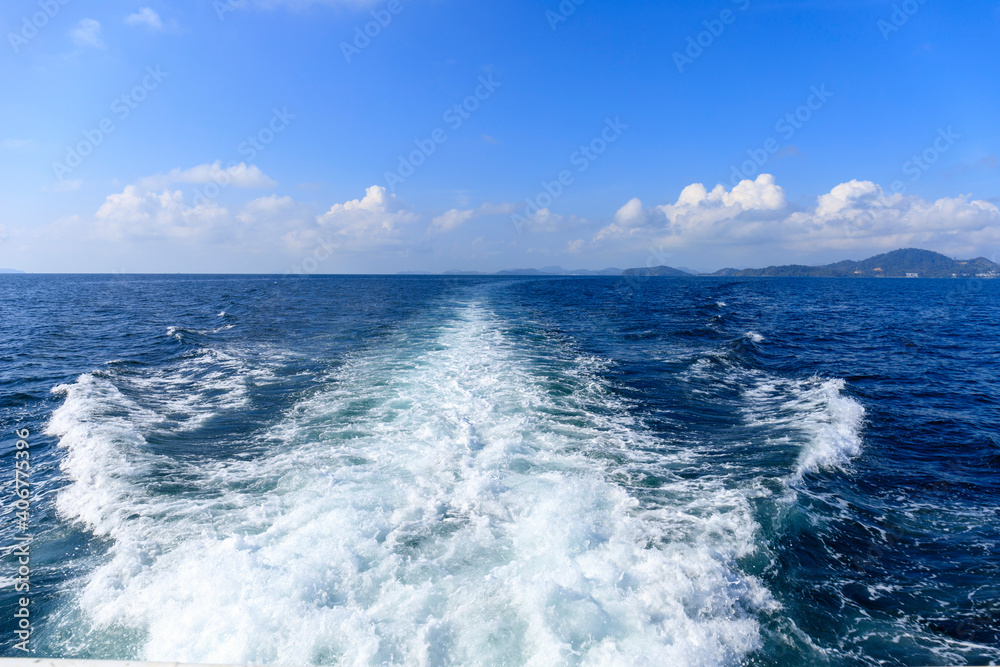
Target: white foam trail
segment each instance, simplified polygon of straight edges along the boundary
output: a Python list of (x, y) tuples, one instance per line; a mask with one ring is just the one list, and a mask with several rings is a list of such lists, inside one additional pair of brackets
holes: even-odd
[[(558, 369), (541, 365), (504, 340), (492, 315), (471, 305), (440, 329), (422, 353), (388, 348), (347, 364), (325, 391), (303, 401), (273, 428), (273, 455), (251, 461), (173, 463), (172, 475), (188, 481), (192, 491), (157, 497), (140, 492), (152, 459), (143, 455), (143, 415), (109, 384), (88, 375), (63, 390), (68, 398), (53, 416), (50, 430), (69, 451), (64, 468), (71, 481), (59, 510), (116, 539), (108, 558), (87, 575), (72, 622), (106, 633), (121, 627), (140, 629), (144, 642), (137, 652), (149, 660), (293, 664), (526, 664), (737, 665), (760, 644), (757, 622), (747, 610), (772, 605), (767, 591), (733, 564), (754, 549), (755, 526), (745, 497), (713, 480), (666, 479), (657, 504), (643, 506), (612, 478), (630, 475), (631, 460), (648, 467), (650, 439), (584, 364)], [(100, 425), (113, 408), (130, 415), (108, 430)]]
[(750, 406), (747, 411), (753, 421), (796, 431), (802, 434), (802, 446), (794, 476), (799, 479), (805, 474), (827, 468), (843, 468), (862, 451), (862, 431), (865, 413), (863, 406), (852, 398), (844, 394), (845, 382), (841, 379), (782, 380), (770, 378), (745, 391)]
[(69, 450), (60, 467), (74, 482), (59, 492), (56, 502), (59, 512), (84, 522), (96, 535), (111, 535), (123, 524), (130, 502), (140, 506), (145, 502), (143, 490), (132, 482), (148, 471), (152, 458), (144, 450), (145, 440), (140, 433), (157, 420), (155, 414), (140, 407), (128, 399), (106, 378), (86, 373), (75, 384), (55, 386), (53, 393), (65, 395), (65, 401), (53, 414), (46, 428), (47, 434), (59, 437), (61, 447)]
[(761, 335), (753, 331), (749, 331), (745, 333), (745, 337), (755, 343), (761, 343), (766, 339)]

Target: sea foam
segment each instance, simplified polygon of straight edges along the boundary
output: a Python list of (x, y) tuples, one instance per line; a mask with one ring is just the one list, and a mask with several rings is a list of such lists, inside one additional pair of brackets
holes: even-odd
[[(123, 634), (121, 651), (153, 660), (293, 664), (528, 664), (737, 665), (761, 644), (753, 610), (773, 604), (767, 591), (735, 562), (753, 551), (756, 528), (746, 498), (718, 482), (665, 476), (656, 504), (643, 503), (621, 483), (636, 465), (656, 463), (656, 442), (580, 355), (575, 363), (547, 361), (505, 340), (496, 317), (478, 304), (465, 304), (450, 320), (425, 323), (426, 330), (395, 345), (359, 354), (335, 372), (324, 389), (303, 398), (259, 437), (272, 446), (268, 456), (247, 460), (168, 462), (149, 453), (143, 435), (157, 419), (119, 391), (111, 380), (89, 375), (58, 390), (67, 396), (48, 427), (68, 451), (63, 468), (71, 483), (60, 492), (60, 512), (115, 540), (108, 554), (86, 577), (63, 630), (70, 633), (137, 631)], [(184, 489), (163, 495), (147, 491), (151, 470), (185, 480)]]

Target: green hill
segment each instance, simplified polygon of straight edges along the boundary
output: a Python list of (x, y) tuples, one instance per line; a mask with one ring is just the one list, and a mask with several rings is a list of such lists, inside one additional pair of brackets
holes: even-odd
[(621, 276), (656, 276), (679, 277), (689, 277), (693, 275), (684, 271), (667, 266), (654, 266), (656, 267), (632, 268), (621, 272)]
[(773, 266), (761, 269), (724, 269), (710, 275), (742, 277), (907, 277), (934, 278), (971, 277), (982, 275), (993, 277), (1000, 275), (1000, 266), (984, 258), (968, 260), (955, 260), (936, 252), (918, 249), (901, 249), (859, 261), (843, 261), (823, 266), (788, 265), (784, 266)]

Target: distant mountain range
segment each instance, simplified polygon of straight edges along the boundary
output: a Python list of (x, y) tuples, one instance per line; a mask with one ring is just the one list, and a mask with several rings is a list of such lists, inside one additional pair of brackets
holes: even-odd
[(859, 261), (847, 260), (823, 266), (790, 265), (774, 266), (758, 269), (738, 269), (728, 268), (712, 273), (697, 273), (691, 270), (664, 266), (633, 268), (622, 270), (614, 268), (599, 270), (566, 270), (557, 266), (550, 266), (539, 269), (512, 269), (491, 273), (468, 271), (449, 271), (444, 275), (556, 276), (652, 276), (675, 277), (712, 276), (747, 277), (900, 277), (937, 278), (980, 277), (995, 278), (1000, 277), (1000, 265), (982, 257), (968, 260), (956, 260), (936, 252), (912, 248), (892, 251)]
[(583, 269), (571, 270), (567, 270), (557, 266), (549, 266), (539, 269), (512, 269), (504, 270), (494, 273), (490, 273), (470, 271), (448, 271), (443, 275), (492, 275), (515, 276), (556, 276), (560, 275), (575, 276), (619, 276), (623, 274), (622, 270), (618, 268), (611, 268), (600, 270), (589, 270)]
[(24, 272), (20, 270), (14, 269), (10, 269), (0, 268), (0, 274), (23, 274)]
[(627, 269), (620, 274), (626, 276), (656, 276), (679, 277), (699, 275), (691, 272), (667, 266), (654, 266), (656, 267), (636, 268)]
[(843, 261), (823, 266), (811, 266), (796, 265), (774, 266), (761, 269), (724, 269), (710, 275), (742, 277), (909, 277), (934, 278), (971, 277), (1000, 277), (1000, 265), (984, 258), (965, 260), (955, 260), (936, 252), (918, 249), (901, 249), (859, 261)]

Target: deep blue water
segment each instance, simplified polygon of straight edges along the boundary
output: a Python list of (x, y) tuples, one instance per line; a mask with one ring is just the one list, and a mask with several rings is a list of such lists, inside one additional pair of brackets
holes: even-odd
[[(46, 276), (0, 275), (0, 390), (3, 595), (0, 604), (2, 656), (17, 656), (16, 536), (30, 534), (30, 647), (36, 656), (272, 664), (946, 665), (1000, 662), (1000, 345), (998, 281), (614, 278)], [(31, 509), (17, 523), (15, 481), (16, 429), (29, 430)]]

